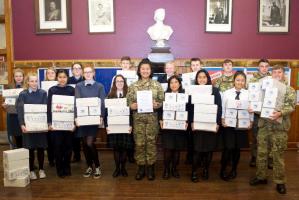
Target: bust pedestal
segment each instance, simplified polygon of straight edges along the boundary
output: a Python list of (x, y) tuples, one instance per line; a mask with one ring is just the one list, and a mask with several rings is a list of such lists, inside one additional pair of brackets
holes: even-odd
[(174, 59), (174, 57), (170, 51), (170, 47), (169, 46), (161, 47), (154, 47), (156, 46), (150, 48), (152, 49), (150, 54), (148, 54), (148, 58), (151, 62), (156, 63), (164, 63), (175, 60)]

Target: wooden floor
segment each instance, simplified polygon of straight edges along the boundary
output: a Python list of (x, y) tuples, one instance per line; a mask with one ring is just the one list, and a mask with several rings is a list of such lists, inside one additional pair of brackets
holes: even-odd
[[(248, 168), (249, 152), (242, 152), (237, 179), (231, 182), (225, 182), (219, 179), (218, 175), (219, 167), (219, 153), (215, 154), (211, 168), (209, 180), (196, 183), (190, 182), (190, 166), (186, 165), (182, 161), (180, 166), (181, 178), (177, 179), (172, 178), (168, 180), (163, 180), (161, 176), (163, 168), (162, 161), (159, 161), (156, 172), (157, 177), (155, 181), (147, 181), (147, 179), (137, 182), (134, 178), (136, 167), (134, 164), (128, 164), (129, 177), (125, 178), (113, 178), (111, 175), (114, 169), (112, 154), (112, 152), (108, 151), (100, 152), (100, 158), (103, 168), (103, 175), (101, 179), (95, 180), (91, 178), (83, 178), (82, 173), (85, 168), (85, 164), (82, 160), (81, 164), (72, 164), (73, 176), (63, 179), (58, 178), (55, 173), (55, 169), (49, 167), (47, 161), (45, 167), (47, 175), (47, 179), (33, 181), (30, 185), (25, 188), (4, 188), (2, 182), (0, 186), (0, 199), (7, 199), (11, 200), (18, 199), (45, 199), (103, 199), (107, 200), (112, 199), (175, 199), (226, 199), (235, 200), (239, 199), (243, 200), (252, 199), (257, 200), (262, 199), (264, 200), (269, 199), (274, 200), (278, 199), (299, 200), (299, 153), (295, 151), (289, 151), (286, 153), (287, 187), (288, 191), (287, 195), (279, 195), (275, 190), (275, 185), (269, 177), (270, 183), (265, 186), (251, 187), (248, 183), (249, 179), (255, 174), (255, 168)], [(0, 156), (0, 177), (3, 181), (2, 155), (2, 151), (8, 149), (8, 146), (0, 146), (1, 155)]]

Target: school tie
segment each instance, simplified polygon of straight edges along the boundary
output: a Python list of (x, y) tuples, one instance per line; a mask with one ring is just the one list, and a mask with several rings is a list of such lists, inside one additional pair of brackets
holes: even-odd
[(240, 96), (239, 98), (241, 92), (240, 91), (236, 91), (236, 95), (235, 100), (240, 100)]
[(91, 84), (86, 84), (86, 86), (91, 86)]
[(120, 94), (119, 92), (119, 98), (122, 98), (123, 97), (121, 92)]

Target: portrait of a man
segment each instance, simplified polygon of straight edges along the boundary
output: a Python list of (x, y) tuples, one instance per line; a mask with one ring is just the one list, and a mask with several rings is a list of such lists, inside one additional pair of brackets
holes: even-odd
[(45, 17), (46, 21), (60, 21), (61, 19), (61, 1), (59, 0), (45, 0), (45, 15), (46, 15)]

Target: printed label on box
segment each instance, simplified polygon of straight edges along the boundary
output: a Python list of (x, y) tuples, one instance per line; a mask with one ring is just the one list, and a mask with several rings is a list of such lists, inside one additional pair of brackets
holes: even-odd
[(24, 112), (27, 113), (46, 113), (47, 111), (47, 105), (45, 104), (24, 104)]
[(186, 123), (185, 121), (171, 120), (163, 120), (163, 129), (179, 130), (186, 130)]
[(99, 106), (90, 106), (89, 109), (89, 115), (96, 115), (100, 116), (101, 114), (101, 107)]
[(109, 107), (107, 108), (108, 116), (121, 116), (130, 115), (130, 110), (128, 106), (122, 106), (124, 107), (118, 106), (112, 106), (114, 107)]
[(167, 110), (163, 111), (163, 120), (174, 120), (175, 118), (175, 111), (165, 111)]
[(176, 115), (175, 119), (181, 121), (187, 121), (188, 119), (188, 112), (186, 111), (182, 111), (184, 112), (176, 112), (176, 114), (174, 115)]
[(123, 107), (127, 106), (127, 98), (116, 98), (112, 99), (105, 99), (105, 105), (106, 109), (108, 107), (113, 107), (118, 106)]

